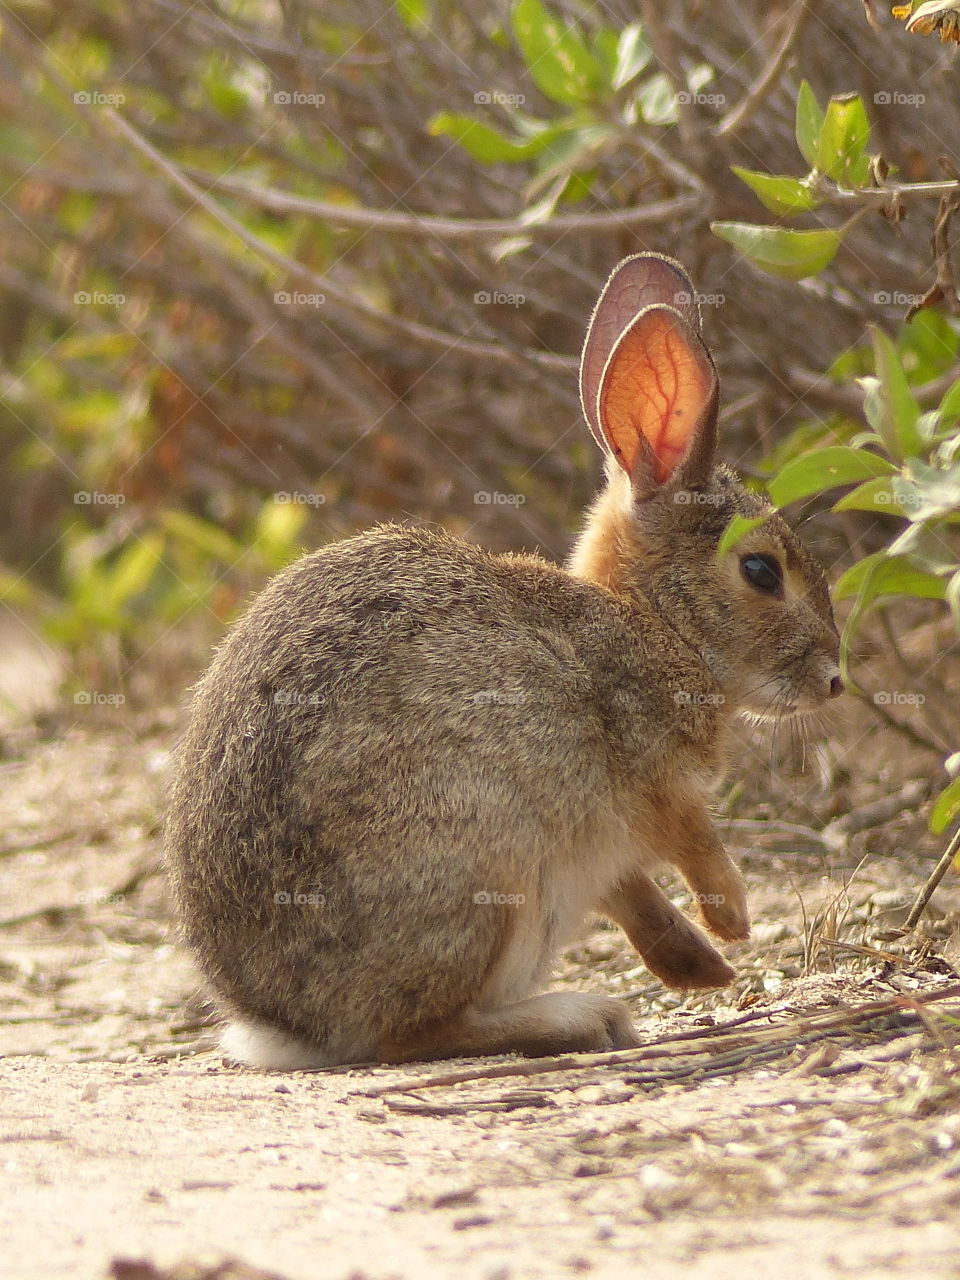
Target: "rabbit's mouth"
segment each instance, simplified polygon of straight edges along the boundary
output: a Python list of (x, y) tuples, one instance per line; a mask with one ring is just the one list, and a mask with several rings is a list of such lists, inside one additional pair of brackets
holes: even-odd
[(794, 673), (778, 672), (754, 683), (746, 692), (741, 701), (741, 713), (755, 723), (770, 722), (806, 717), (820, 712), (844, 691), (839, 666), (831, 660), (825, 660), (812, 670), (809, 663), (797, 664), (802, 669)]
[(818, 697), (812, 694), (807, 695), (794, 689), (767, 701), (766, 705), (744, 705), (741, 709), (741, 715), (753, 723), (775, 723), (783, 720), (804, 718), (813, 715), (822, 710), (831, 695), (828, 693), (826, 697)]

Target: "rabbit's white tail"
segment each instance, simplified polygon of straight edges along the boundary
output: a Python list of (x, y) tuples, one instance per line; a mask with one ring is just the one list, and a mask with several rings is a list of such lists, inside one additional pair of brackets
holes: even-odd
[(333, 1065), (339, 1060), (311, 1042), (262, 1023), (236, 1021), (226, 1027), (221, 1037), (221, 1048), (227, 1057), (243, 1064), (267, 1070), (299, 1070)]

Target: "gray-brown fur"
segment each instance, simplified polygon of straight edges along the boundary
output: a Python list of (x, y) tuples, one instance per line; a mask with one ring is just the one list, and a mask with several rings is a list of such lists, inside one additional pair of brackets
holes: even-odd
[[(731, 515), (765, 510), (711, 455), (699, 489), (710, 501), (677, 502), (681, 473), (644, 502), (631, 500), (614, 468), (567, 571), (530, 555), (496, 556), (438, 531), (386, 526), (312, 553), (277, 576), (232, 629), (197, 690), (191, 722), (179, 751), (168, 826), (168, 847), (184, 933), (226, 1015), (289, 1037), (320, 1062), (506, 1051), (545, 1052), (633, 1043), (623, 1009), (602, 997), (535, 996), (559, 947), (593, 907), (619, 920), (654, 972), (678, 987), (722, 984), (733, 972), (701, 931), (672, 906), (648, 875), (660, 860), (674, 863), (703, 900), (703, 921), (722, 937), (743, 936), (747, 927), (741, 880), (715, 836), (702, 800), (703, 786), (722, 767), (727, 724), (738, 709), (752, 706), (748, 684), (775, 668), (805, 706), (824, 700), (837, 640), (822, 575), (777, 516), (756, 535), (783, 555), (800, 590), (776, 606), (736, 584), (735, 565), (717, 563), (716, 545)], [(301, 1061), (284, 1053), (251, 1055), (256, 1062)]]

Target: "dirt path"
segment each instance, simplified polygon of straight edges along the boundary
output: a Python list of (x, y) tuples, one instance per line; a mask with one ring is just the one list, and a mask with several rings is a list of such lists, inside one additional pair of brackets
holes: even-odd
[(0, 1068), (5, 1100), (5, 1185), (0, 1232), (7, 1243), (4, 1275), (101, 1276), (114, 1256), (149, 1257), (161, 1265), (209, 1251), (294, 1277), (550, 1277), (582, 1272), (608, 1278), (641, 1271), (648, 1277), (738, 1277), (767, 1271), (776, 1258), (796, 1277), (860, 1275), (958, 1276), (960, 1181), (960, 1116), (892, 1117), (890, 1108), (903, 1096), (883, 1071), (825, 1086), (823, 1080), (752, 1073), (731, 1083), (648, 1099), (591, 1086), (558, 1095), (554, 1107), (448, 1117), (408, 1116), (351, 1095), (356, 1078), (276, 1078), (227, 1072), (214, 1065), (78, 1064), (10, 1060)]
[[(720, 1076), (720, 1046), (685, 1077), (674, 1060), (467, 1082), (450, 1088), (365, 1096), (385, 1082), (445, 1074), (452, 1065), (316, 1074), (262, 1075), (222, 1065), (189, 962), (171, 940), (166, 885), (155, 871), (169, 729), (150, 723), (125, 730), (77, 729), (46, 743), (20, 743), (4, 768), (8, 823), (0, 847), (0, 1231), (3, 1280), (124, 1274), (127, 1278), (279, 1275), (285, 1280), (502, 1279), (572, 1275), (721, 1278), (783, 1272), (791, 1277), (960, 1277), (960, 999), (930, 1004), (918, 1018), (909, 1001), (958, 981), (960, 893), (954, 880), (940, 890), (919, 949), (885, 941), (932, 859), (908, 763), (895, 770), (876, 752), (873, 791), (846, 795), (857, 811), (896, 790), (904, 808), (856, 834), (824, 835), (816, 781), (794, 782), (792, 809), (769, 775), (733, 811), (728, 833), (746, 865), (757, 924), (752, 943), (730, 950), (741, 978), (729, 992), (678, 1001), (651, 980), (616, 931), (598, 926), (563, 961), (561, 983), (621, 995), (650, 1040), (683, 1033), (713, 1037), (719, 1024), (753, 1014), (745, 1029), (800, 1027), (798, 1020), (878, 1000), (900, 999), (896, 1017), (762, 1056), (751, 1047)], [(114, 1261), (143, 1259), (138, 1271)]]

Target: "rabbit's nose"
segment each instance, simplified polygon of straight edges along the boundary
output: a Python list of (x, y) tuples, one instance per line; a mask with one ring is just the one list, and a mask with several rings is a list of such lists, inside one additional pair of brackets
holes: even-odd
[(840, 675), (836, 674), (831, 678), (828, 697), (832, 699), (841, 696), (844, 691), (844, 686)]

